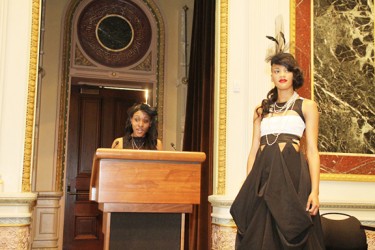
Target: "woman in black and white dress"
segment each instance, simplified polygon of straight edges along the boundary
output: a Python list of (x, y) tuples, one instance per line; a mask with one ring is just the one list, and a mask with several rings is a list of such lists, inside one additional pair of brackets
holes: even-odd
[[(295, 59), (291, 54), (282, 52), (275, 55), (271, 58), (271, 77), (275, 87), (268, 93), (267, 97), (255, 111), (253, 121), (253, 137), (247, 165), (248, 176), (233, 203), (230, 210), (237, 227), (236, 249), (276, 250), (285, 249), (308, 249), (315, 250), (324, 249), (324, 245), (319, 213), (319, 202), (320, 162), (317, 144), (319, 116), (317, 105), (314, 101), (299, 97), (295, 90), (303, 85), (303, 75)], [(306, 155), (300, 151), (300, 143), (302, 136), (305, 136), (306, 148)]]

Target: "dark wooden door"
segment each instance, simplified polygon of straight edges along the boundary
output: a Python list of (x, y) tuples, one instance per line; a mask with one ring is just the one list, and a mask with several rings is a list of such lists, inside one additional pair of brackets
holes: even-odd
[(107, 89), (96, 87), (72, 85), (71, 89), (69, 118), (67, 151), (66, 182), (66, 192), (64, 224), (63, 249), (69, 250), (76, 249), (82, 250), (86, 249), (95, 250), (103, 249), (102, 218), (102, 213), (98, 208), (98, 204), (89, 200), (89, 189), (93, 156), (97, 148), (110, 148), (113, 140), (117, 137), (122, 137), (127, 117), (127, 109), (136, 102), (140, 102), (145, 101), (144, 92), (140, 91), (120, 90)]

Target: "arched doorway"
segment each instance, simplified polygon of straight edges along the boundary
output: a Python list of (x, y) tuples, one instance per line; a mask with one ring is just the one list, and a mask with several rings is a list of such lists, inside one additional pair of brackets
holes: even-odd
[[(64, 34), (64, 51), (60, 97), (60, 116), (59, 141), (60, 165), (57, 177), (61, 181), (56, 181), (65, 192), (64, 226), (63, 249), (102, 249), (103, 236), (101, 230), (102, 215), (96, 203), (89, 201), (88, 193), (91, 173), (91, 160), (96, 149), (100, 147), (110, 147), (112, 140), (121, 135), (121, 129), (125, 124), (127, 107), (136, 102), (146, 102), (158, 107), (160, 130), (162, 129), (162, 106), (163, 100), (164, 50), (163, 31), (161, 20), (155, 13), (159, 13), (156, 5), (151, 1), (72, 0), (68, 9), (65, 18), (67, 25)], [(147, 101), (144, 92), (149, 92)]]

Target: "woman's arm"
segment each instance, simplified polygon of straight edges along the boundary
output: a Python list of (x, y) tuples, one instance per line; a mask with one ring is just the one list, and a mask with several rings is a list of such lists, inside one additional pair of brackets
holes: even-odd
[(253, 119), (253, 132), (252, 143), (250, 151), (248, 158), (247, 165), (247, 174), (249, 174), (251, 172), (256, 156), (258, 150), (260, 145), (260, 133), (261, 113), (261, 109), (257, 109), (259, 108), (257, 107), (254, 112)]
[(157, 139), (157, 145), (156, 146), (157, 150), (162, 150), (163, 149), (161, 140)]
[(303, 102), (302, 110), (305, 118), (306, 128), (305, 132), (306, 136), (306, 154), (309, 167), (310, 176), (311, 180), (311, 186), (312, 188), (306, 206), (306, 210), (310, 212), (311, 215), (317, 215), (319, 208), (319, 194), (320, 172), (320, 160), (318, 148), (319, 117), (317, 105), (314, 101), (305, 99)]

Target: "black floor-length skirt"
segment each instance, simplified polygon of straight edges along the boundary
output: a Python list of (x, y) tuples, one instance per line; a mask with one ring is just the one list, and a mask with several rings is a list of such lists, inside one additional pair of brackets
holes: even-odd
[(293, 249), (303, 249), (316, 250), (325, 249), (319, 214), (312, 216), (306, 211), (306, 203), (311, 190), (311, 184), (309, 171), (306, 160), (303, 154), (296, 151), (291, 142), (287, 142), (281, 153), (278, 142), (270, 146), (266, 145), (262, 150), (259, 150), (251, 172), (248, 176), (233, 203), (230, 210), (237, 227), (236, 249), (272, 250)]

